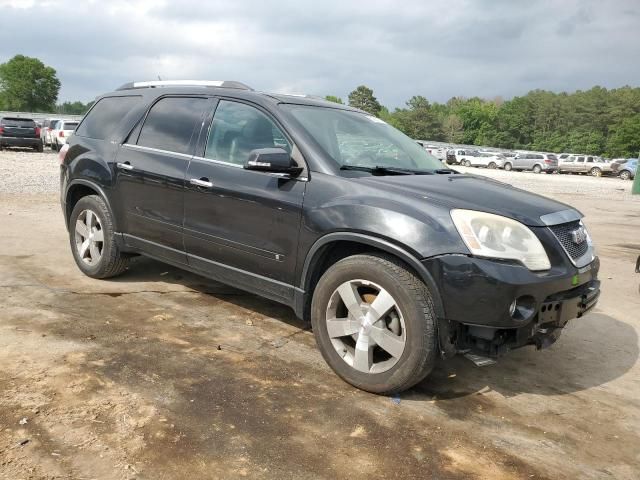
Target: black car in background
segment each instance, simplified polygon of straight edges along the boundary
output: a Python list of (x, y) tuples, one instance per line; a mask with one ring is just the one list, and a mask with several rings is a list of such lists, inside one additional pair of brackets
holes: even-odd
[(0, 148), (5, 147), (23, 147), (32, 148), (40, 152), (43, 152), (43, 145), (40, 136), (40, 129), (34, 120), (27, 118), (2, 117), (0, 120)]
[(74, 259), (82, 272), (94, 278), (108, 278), (125, 272), (131, 255), (142, 254), (291, 306), (300, 318), (310, 320), (321, 354), (338, 375), (355, 386), (378, 394), (405, 390), (428, 376), (438, 358), (466, 352), (486, 360), (527, 344), (542, 348), (553, 343), (569, 320), (583, 315), (595, 305), (599, 294), (598, 260), (579, 211), (567, 205), (488, 179), (456, 173), (387, 123), (360, 110), (318, 99), (256, 92), (238, 82), (134, 82), (98, 99), (61, 152), (61, 200)]

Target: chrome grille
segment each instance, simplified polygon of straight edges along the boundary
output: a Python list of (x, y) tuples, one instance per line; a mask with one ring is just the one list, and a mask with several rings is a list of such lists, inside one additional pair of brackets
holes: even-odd
[(581, 221), (575, 221), (573, 222), (551, 226), (549, 227), (570, 257), (574, 260), (576, 260), (586, 254), (589, 248), (589, 242), (586, 240), (579, 244), (574, 243), (572, 236), (572, 232), (581, 226)]

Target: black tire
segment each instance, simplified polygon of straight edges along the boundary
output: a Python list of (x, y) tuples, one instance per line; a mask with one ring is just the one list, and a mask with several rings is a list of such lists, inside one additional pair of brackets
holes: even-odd
[(540, 165), (536, 164), (537, 165), (534, 165), (533, 169), (532, 169), (534, 173), (538, 174), (541, 173), (542, 169)]
[(40, 142), (35, 149), (38, 152), (43, 152), (44, 148), (42, 142)]
[(504, 170), (509, 171), (513, 170), (511, 169), (513, 168), (511, 163), (510, 162), (506, 162), (504, 165)]
[(494, 162), (490, 162), (488, 166), (489, 169), (495, 169), (497, 168), (497, 164)]
[(623, 180), (629, 180), (631, 177), (631, 175), (629, 171), (627, 170), (622, 170), (619, 175), (619, 177)]
[[(121, 274), (127, 269), (129, 262), (129, 257), (120, 252), (119, 248), (115, 240), (113, 222), (111, 214), (104, 200), (100, 197), (96, 195), (90, 195), (81, 198), (74, 207), (69, 220), (69, 240), (73, 256), (79, 269), (86, 275), (93, 278), (101, 279), (113, 277)], [(96, 215), (99, 220), (103, 236), (102, 249), (102, 253), (98, 262), (94, 265), (90, 265), (81, 258), (76, 243), (76, 223), (81, 213), (89, 209)]]
[(602, 171), (601, 169), (597, 167), (593, 167), (589, 172), (590, 175), (596, 177), (601, 177), (602, 175)]
[[(364, 254), (348, 257), (332, 265), (320, 279), (313, 294), (311, 313), (312, 325), (317, 344), (325, 360), (338, 376), (355, 387), (377, 394), (392, 394), (408, 389), (425, 378), (434, 367), (437, 356), (436, 316), (434, 311), (431, 294), (425, 284), (410, 270), (404, 264), (393, 257), (381, 254)], [(380, 373), (368, 373), (357, 370), (346, 362), (337, 352), (328, 334), (326, 318), (328, 305), (333, 294), (340, 285), (356, 279), (367, 280), (376, 283), (386, 290), (393, 298), (402, 312), (404, 323), (406, 342), (402, 353), (395, 364), (387, 370)]]

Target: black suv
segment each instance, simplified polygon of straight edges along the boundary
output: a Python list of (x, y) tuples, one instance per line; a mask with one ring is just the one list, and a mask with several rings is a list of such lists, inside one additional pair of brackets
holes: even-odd
[(43, 151), (43, 145), (40, 136), (40, 129), (32, 119), (26, 118), (4, 117), (0, 119), (0, 148), (5, 146), (16, 147), (29, 147), (41, 152)]
[(431, 371), (437, 358), (462, 353), (484, 361), (526, 344), (543, 348), (554, 342), (569, 319), (579, 317), (593, 307), (599, 294), (598, 261), (579, 212), (564, 204), (485, 178), (460, 174), (448, 168), (407, 137), (378, 118), (352, 108), (309, 97), (259, 93), (237, 82), (159, 82), (130, 83), (98, 99), (61, 152), (61, 199), (73, 254), (80, 269), (93, 278), (106, 278), (125, 272), (129, 257), (140, 253), (291, 306), (300, 318), (310, 320), (322, 355), (339, 376), (357, 387), (376, 393), (395, 393), (418, 383)]

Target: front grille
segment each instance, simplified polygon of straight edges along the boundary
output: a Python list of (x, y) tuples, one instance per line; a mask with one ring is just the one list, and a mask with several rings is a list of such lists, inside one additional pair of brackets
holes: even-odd
[(570, 257), (574, 260), (576, 260), (587, 253), (589, 246), (589, 242), (586, 240), (579, 244), (574, 243), (572, 237), (572, 232), (580, 227), (580, 221), (576, 221), (572, 222), (549, 227)]

